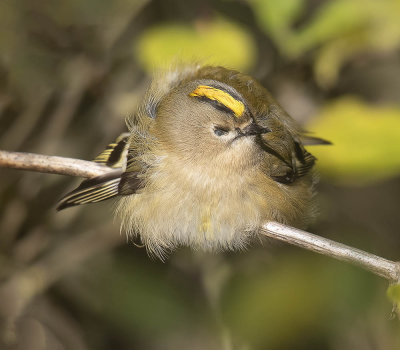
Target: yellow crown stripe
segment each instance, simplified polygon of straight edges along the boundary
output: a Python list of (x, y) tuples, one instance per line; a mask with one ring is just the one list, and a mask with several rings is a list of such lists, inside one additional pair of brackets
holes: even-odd
[(189, 94), (189, 96), (194, 97), (205, 97), (211, 100), (217, 101), (226, 107), (233, 111), (234, 115), (239, 118), (243, 115), (245, 108), (244, 104), (240, 101), (239, 101), (234, 98), (228, 93), (222, 90), (209, 86), (203, 85), (199, 85), (196, 89)]

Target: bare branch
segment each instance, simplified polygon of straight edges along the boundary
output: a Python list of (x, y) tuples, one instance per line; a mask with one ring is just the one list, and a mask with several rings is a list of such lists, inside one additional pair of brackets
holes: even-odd
[(288, 226), (275, 222), (269, 222), (264, 225), (261, 233), (269, 237), (283, 241), (290, 244), (294, 245), (331, 257), (357, 265), (375, 274), (385, 278), (393, 282), (400, 282), (400, 262), (395, 262), (363, 251), (313, 234)]
[[(275, 222), (269, 222), (264, 224), (261, 233), (269, 237), (276, 239), (331, 257), (357, 265), (375, 274), (385, 278), (393, 282), (400, 282), (400, 262), (395, 262), (331, 240), (291, 227)], [(36, 154), (12, 152), (0, 151), (0, 167), (5, 167), (66, 175), (86, 177), (87, 178), (102, 175), (114, 169), (93, 162), (61, 157), (40, 155)]]
[(50, 156), (28, 153), (0, 151), (0, 167), (14, 168), (39, 172), (56, 174), (90, 178), (102, 175), (112, 170), (111, 168), (91, 161), (86, 161), (77, 159), (54, 156)]

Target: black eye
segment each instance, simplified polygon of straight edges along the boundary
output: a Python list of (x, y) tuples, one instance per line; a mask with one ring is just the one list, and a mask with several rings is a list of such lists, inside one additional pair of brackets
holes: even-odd
[(219, 126), (215, 126), (214, 129), (214, 134), (218, 136), (222, 136), (228, 134), (229, 131), (230, 130), (224, 127)]

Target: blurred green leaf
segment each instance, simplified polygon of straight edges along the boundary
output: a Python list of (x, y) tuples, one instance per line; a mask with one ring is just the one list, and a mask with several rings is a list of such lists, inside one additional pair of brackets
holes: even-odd
[(285, 54), (291, 52), (291, 47), (286, 45), (287, 40), (292, 35), (292, 31), (291, 27), (294, 21), (297, 19), (304, 9), (304, 0), (289, 0), (285, 1), (267, 0), (249, 0), (249, 2), (253, 7), (255, 15), (260, 25), (266, 32), (270, 34)]
[[(336, 327), (339, 322), (344, 328), (353, 322), (349, 316), (365, 309), (372, 299), (374, 286), (370, 275), (353, 267), (321, 257), (311, 256), (307, 252), (283, 257), (267, 270), (261, 268), (254, 271), (248, 271), (242, 275), (238, 274), (226, 290), (224, 296), (224, 314), (226, 321), (230, 326), (233, 334), (250, 343), (254, 349), (277, 349), (304, 348), (296, 342), (300, 339), (307, 339), (311, 342), (317, 341), (329, 332), (329, 327)], [(330, 319), (336, 319), (335, 324), (331, 324)], [(316, 263), (316, 259), (321, 259), (321, 264)]]
[[(340, 37), (344, 37), (356, 29), (360, 29), (364, 27), (370, 15), (368, 6), (361, 6), (360, 0), (337, 0), (335, 1), (329, 1), (322, 5), (315, 15), (312, 20), (308, 22), (305, 26), (296, 33), (295, 39), (290, 44), (296, 47), (294, 52), (301, 53), (320, 44), (327, 43), (331, 40)], [(370, 1), (363, 1), (364, 5)]]
[(392, 177), (400, 173), (400, 108), (369, 105), (359, 100), (351, 98), (342, 98), (324, 108), (318, 117), (307, 128), (317, 135), (333, 142), (333, 146), (312, 148), (310, 151), (318, 158), (317, 167), (323, 175), (337, 182), (349, 184), (360, 185), (383, 179)]
[(98, 269), (83, 276), (80, 281), (81, 288), (77, 296), (85, 309), (91, 310), (127, 335), (139, 334), (150, 337), (155, 333), (159, 335), (179, 329), (190, 323), (193, 314), (199, 315), (198, 311), (185, 296), (182, 290), (172, 284), (164, 274), (164, 270), (155, 264), (144, 261), (136, 260), (125, 257), (118, 256), (114, 261), (112, 266), (104, 266), (104, 269)]
[(314, 49), (314, 69), (316, 78), (321, 86), (329, 86), (335, 83), (339, 71), (343, 64), (356, 55), (367, 52), (379, 52), (393, 50), (399, 47), (400, 43), (400, 0), (394, 0), (333, 0), (324, 2), (319, 6), (311, 18), (295, 28), (294, 24), (302, 12), (304, 5), (302, 0), (292, 0), (288, 1), (272, 0), (267, 1), (257, 0), (249, 0), (259, 21), (262, 28), (270, 35), (283, 54), (289, 57), (296, 58)]
[(400, 27), (398, 19), (400, 15), (400, 0), (385, 0), (381, 1), (369, 0), (340, 0), (328, 2), (321, 7), (314, 19), (295, 35), (289, 45), (293, 46), (293, 53), (298, 55), (312, 48), (320, 46), (316, 53), (315, 62), (315, 75), (321, 86), (331, 86), (336, 80), (338, 72), (342, 65), (357, 54), (374, 51), (378, 52), (392, 50), (400, 46)]
[(240, 70), (248, 70), (254, 62), (256, 54), (255, 44), (252, 38), (246, 30), (235, 23), (220, 19), (217, 20), (196, 22), (193, 26), (181, 24), (172, 23), (156, 26), (146, 31), (139, 40), (136, 48), (136, 52), (139, 60), (147, 71), (151, 72), (159, 68), (169, 68), (171, 65), (179, 63), (190, 63), (197, 62), (222, 65)]

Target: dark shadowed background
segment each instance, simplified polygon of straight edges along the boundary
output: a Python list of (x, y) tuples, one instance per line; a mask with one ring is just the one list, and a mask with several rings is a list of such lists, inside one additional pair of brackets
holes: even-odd
[[(197, 61), (223, 65), (250, 73), (262, 82), (291, 115), (308, 130), (333, 142), (333, 146), (308, 148), (318, 159), (320, 216), (309, 231), (394, 260), (400, 260), (400, 0), (299, 0), (187, 1), (171, 0), (59, 1), (1, 0), (0, 5), (0, 149), (92, 159), (125, 128), (124, 119), (134, 112), (154, 70), (180, 63)], [(355, 267), (272, 241), (262, 247), (251, 247), (245, 252), (207, 255), (181, 248), (163, 263), (149, 259), (145, 250), (127, 241), (113, 217), (113, 202), (107, 202), (55, 212), (55, 204), (59, 198), (78, 183), (79, 179), (0, 168), (0, 349), (44, 349), (193, 349), (269, 349), (400, 350), (400, 321), (392, 316), (392, 305), (386, 296), (387, 282)]]

